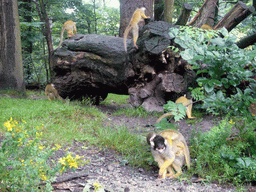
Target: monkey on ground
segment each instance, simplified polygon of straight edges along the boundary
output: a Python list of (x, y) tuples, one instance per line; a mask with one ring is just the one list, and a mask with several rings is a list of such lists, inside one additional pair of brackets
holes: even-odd
[(136, 43), (138, 38), (139, 32), (139, 28), (138, 23), (144, 19), (149, 17), (146, 16), (145, 13), (146, 8), (144, 7), (140, 7), (142, 8), (137, 8), (133, 14), (129, 24), (125, 30), (124, 35), (124, 48), (127, 53), (127, 45), (126, 41), (130, 30), (132, 29), (133, 37), (134, 48), (135, 46), (138, 50), (138, 48)]
[[(192, 99), (187, 99), (186, 96), (182, 96), (178, 98), (175, 102), (176, 103), (182, 103), (186, 108), (186, 113), (188, 118), (191, 119), (195, 118), (196, 117), (192, 117), (192, 106), (193, 102)], [(168, 116), (170, 116), (173, 114), (171, 113), (166, 113), (160, 117), (156, 122), (157, 123), (158, 123), (164, 118)]]
[(75, 22), (74, 22), (70, 20), (69, 20), (65, 22), (62, 28), (61, 34), (60, 37), (60, 42), (57, 48), (57, 49), (60, 48), (61, 45), (63, 41), (63, 36), (65, 29), (69, 38), (73, 36), (75, 32), (76, 35), (77, 31), (76, 26)]
[(48, 99), (51, 101), (55, 99), (61, 100), (64, 101), (64, 99), (59, 95), (57, 91), (54, 87), (54, 84), (48, 84), (45, 89), (45, 93), (47, 97), (48, 95)]
[(158, 163), (159, 168), (159, 172), (158, 179), (164, 179), (167, 177), (171, 178), (175, 178), (181, 175), (182, 171), (182, 168), (186, 163), (189, 170), (190, 168), (190, 156), (189, 149), (188, 147), (185, 139), (181, 133), (175, 130), (169, 129), (166, 130), (162, 131), (158, 134), (153, 133), (155, 132), (150, 132), (147, 137), (147, 142), (151, 147), (151, 151), (155, 161)]

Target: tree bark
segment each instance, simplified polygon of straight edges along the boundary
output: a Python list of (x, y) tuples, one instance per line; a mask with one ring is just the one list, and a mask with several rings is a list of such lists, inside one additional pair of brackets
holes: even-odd
[(149, 23), (140, 31), (140, 35), (137, 44), (139, 49), (133, 48), (132, 41), (128, 39), (128, 53), (124, 52), (123, 38), (92, 34), (84, 35), (77, 35), (63, 42), (63, 47), (55, 51), (52, 63), (55, 74), (53, 81), (56, 89), (63, 98), (78, 99), (85, 97), (96, 98), (96, 105), (99, 101), (100, 96), (103, 100), (109, 93), (126, 94), (130, 95), (128, 102), (135, 107), (141, 106), (148, 111), (163, 111), (162, 107), (170, 98), (184, 94), (195, 78), (195, 73), (189, 69), (187, 62), (183, 60), (179, 54), (172, 51), (169, 47), (170, 45), (177, 46), (168, 34), (169, 30), (174, 25), (161, 21), (152, 21), (148, 18)]
[(256, 33), (253, 34), (242, 39), (238, 42), (237, 43), (238, 47), (242, 49), (246, 48), (247, 47), (256, 43)]
[(5, 1), (7, 0), (2, 0), (0, 3), (0, 23), (1, 28), (0, 33), (1, 38), (0, 65), (0, 90), (12, 89), (23, 92), (25, 91), (25, 87), (23, 75), (22, 57), (21, 52), (21, 45), (20, 28), (18, 10), (18, 5), (17, 0)]
[(190, 14), (192, 10), (192, 5), (185, 3), (183, 6), (183, 8), (180, 15), (179, 16), (176, 23), (174, 24), (176, 25), (180, 25), (185, 26), (188, 21)]
[(218, 0), (205, 0), (205, 1), (199, 10), (199, 11), (195, 17), (188, 23), (188, 26), (201, 27), (204, 23), (205, 25), (207, 21), (210, 17), (211, 19), (214, 12), (215, 12), (215, 8), (217, 4)]
[(165, 0), (164, 11), (164, 21), (169, 22), (167, 23), (172, 23), (173, 14), (174, 4), (174, 0)]
[(254, 7), (252, 7), (248, 8), (243, 2), (239, 1), (219, 22), (215, 25), (213, 29), (219, 29), (223, 27), (224, 27), (229, 31), (230, 31), (235, 27), (243, 20), (255, 11)]

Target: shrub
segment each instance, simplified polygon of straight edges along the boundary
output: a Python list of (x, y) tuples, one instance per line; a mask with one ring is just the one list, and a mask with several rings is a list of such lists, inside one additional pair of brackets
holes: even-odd
[[(231, 181), (235, 184), (246, 182), (251, 182), (256, 180), (256, 134), (254, 130), (256, 126), (256, 122), (249, 122), (246, 120), (244, 120), (243, 125), (235, 125), (233, 121), (222, 120), (219, 125), (214, 127), (208, 132), (203, 133), (199, 132), (195, 134), (195, 132), (191, 138), (191, 155), (194, 160), (193, 172), (201, 177), (206, 178), (210, 180), (218, 180), (222, 182), (227, 182)], [(232, 128), (235, 126), (237, 129)]]
[[(180, 29), (174, 28), (171, 29), (169, 34), (171, 38), (175, 38), (174, 42), (180, 45), (185, 50), (180, 52), (180, 55), (192, 65), (198, 76), (197, 81), (198, 85), (203, 89), (197, 89), (197, 93), (201, 90), (200, 97), (203, 101), (203, 107), (209, 112), (215, 114), (230, 113), (235, 115), (239, 114), (247, 114), (249, 106), (256, 96), (255, 86), (256, 82), (252, 77), (253, 75), (252, 71), (256, 66), (256, 50), (254, 45), (253, 50), (244, 50), (239, 48), (236, 44), (236, 38), (233, 36), (228, 34), (227, 30), (224, 28), (220, 31), (224, 38), (216, 36), (216, 31), (202, 32), (201, 29), (181, 27)], [(206, 96), (203, 98), (201, 93)], [(250, 84), (245, 84), (246, 81)]]
[(0, 184), (1, 182), (0, 190), (15, 191), (39, 191), (39, 185), (42, 181), (46, 183), (45, 188), (46, 191), (52, 191), (51, 182), (54, 180), (57, 173), (61, 173), (67, 169), (72, 168), (74, 169), (83, 164), (83, 161), (81, 156), (72, 157), (72, 153), (68, 153), (66, 157), (60, 158), (56, 163), (52, 158), (54, 152), (60, 148), (59, 144), (54, 147), (50, 148), (45, 146), (41, 141), (42, 132), (43, 126), (34, 128), (29, 131), (26, 130), (24, 126), (25, 122), (20, 124), (16, 121), (11, 118), (10, 120), (4, 123), (4, 125), (7, 131), (1, 144), (0, 153)]

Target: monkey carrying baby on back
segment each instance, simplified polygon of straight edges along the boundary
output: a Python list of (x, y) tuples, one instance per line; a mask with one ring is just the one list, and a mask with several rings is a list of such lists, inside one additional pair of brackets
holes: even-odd
[(151, 147), (151, 151), (155, 161), (158, 163), (159, 168), (159, 172), (158, 179), (165, 179), (166, 177), (171, 178), (175, 178), (181, 175), (182, 171), (182, 168), (186, 163), (189, 170), (190, 168), (190, 155), (188, 147), (185, 139), (181, 133), (175, 130), (169, 129), (162, 131), (158, 134), (153, 133), (155, 132), (150, 132), (147, 137), (147, 142)]

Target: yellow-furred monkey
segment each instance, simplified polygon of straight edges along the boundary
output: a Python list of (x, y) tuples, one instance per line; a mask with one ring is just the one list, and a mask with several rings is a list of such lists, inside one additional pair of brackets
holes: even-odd
[(64, 99), (59, 95), (57, 90), (54, 88), (54, 84), (48, 84), (45, 89), (45, 93), (49, 100), (51, 101), (55, 99), (61, 100), (64, 101)]
[(127, 53), (127, 45), (126, 41), (130, 30), (132, 29), (133, 37), (134, 48), (135, 46), (138, 50), (138, 48), (136, 43), (138, 38), (139, 32), (139, 30), (138, 23), (144, 19), (149, 17), (146, 16), (145, 13), (146, 8), (144, 7), (140, 7), (142, 8), (137, 8), (133, 14), (129, 24), (125, 30), (124, 35), (124, 48)]
[(189, 170), (190, 168), (190, 156), (189, 149), (188, 147), (185, 139), (181, 133), (175, 130), (169, 129), (166, 130), (162, 131), (158, 134), (153, 133), (155, 132), (150, 132), (147, 137), (147, 142), (151, 147), (151, 151), (155, 161), (158, 163), (159, 168), (159, 172), (158, 179), (163, 179), (167, 177), (174, 178), (180, 176), (182, 172), (182, 168), (185, 164), (186, 163)]
[(63, 36), (65, 29), (69, 38), (73, 36), (73, 35), (77, 33), (76, 25), (75, 22), (74, 22), (70, 20), (69, 20), (65, 22), (62, 28), (60, 39), (60, 42), (57, 48), (59, 48), (61, 45), (63, 41)]

